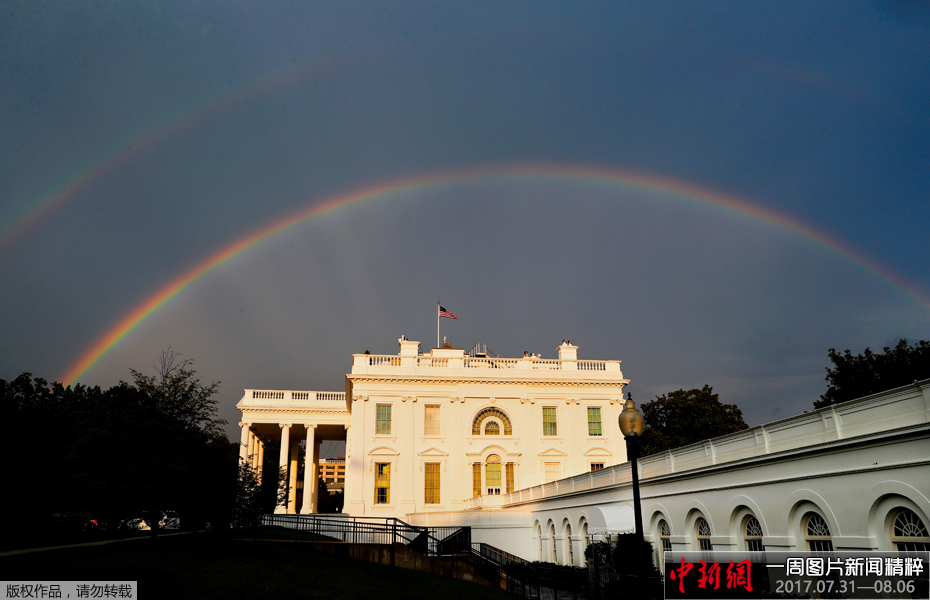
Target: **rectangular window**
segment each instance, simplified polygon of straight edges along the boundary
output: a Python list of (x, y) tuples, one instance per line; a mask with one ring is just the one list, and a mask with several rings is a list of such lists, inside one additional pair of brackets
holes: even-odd
[(554, 407), (543, 407), (543, 435), (548, 436), (553, 436), (557, 435), (556, 408)]
[(440, 435), (440, 406), (436, 405), (428, 405), (424, 407), (425, 409), (425, 415), (424, 435)]
[(545, 465), (545, 479), (547, 483), (549, 482), (558, 480), (560, 477), (560, 463), (554, 462), (546, 462)]
[(391, 434), (391, 405), (379, 404), (376, 407), (376, 434), (381, 435), (387, 435)]
[(376, 463), (375, 496), (375, 504), (390, 504), (390, 473), (391, 467), (390, 463)]
[(590, 470), (593, 471), (604, 469), (605, 465), (605, 463), (591, 463), (590, 466)]
[(425, 463), (425, 498), (424, 502), (427, 504), (440, 504), (440, 463)]
[(512, 493), (514, 490), (514, 463), (506, 463), (506, 493)]
[(602, 436), (601, 411), (599, 407), (587, 407), (588, 423), (588, 436)]
[(501, 483), (501, 466), (500, 462), (488, 462), (486, 465), (486, 483), (489, 490), (489, 494), (499, 495)]
[(473, 463), (473, 497), (477, 497), (481, 495), (481, 463)]

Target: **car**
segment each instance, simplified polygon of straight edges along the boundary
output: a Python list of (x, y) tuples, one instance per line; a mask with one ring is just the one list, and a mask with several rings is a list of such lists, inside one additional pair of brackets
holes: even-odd
[(159, 522), (159, 526), (161, 529), (172, 530), (180, 529), (180, 520), (177, 512), (175, 511), (167, 510), (162, 513), (162, 517)]

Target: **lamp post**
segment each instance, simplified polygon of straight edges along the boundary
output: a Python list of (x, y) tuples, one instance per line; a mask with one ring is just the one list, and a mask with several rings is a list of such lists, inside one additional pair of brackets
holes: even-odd
[(618, 419), (620, 429), (626, 440), (628, 454), (631, 462), (634, 512), (636, 533), (640, 540), (644, 540), (639, 485), (638, 468), (637, 464), (640, 436), (644, 427), (644, 420), (642, 415), (635, 405), (629, 392), (624, 408)]

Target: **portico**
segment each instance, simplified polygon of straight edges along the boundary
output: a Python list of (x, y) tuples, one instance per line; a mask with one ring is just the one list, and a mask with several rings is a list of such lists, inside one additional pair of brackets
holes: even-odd
[[(280, 439), (278, 466), (286, 476), (288, 484), (287, 494), (274, 511), (280, 514), (306, 514), (315, 512), (317, 505), (317, 480), (319, 472), (321, 442), (331, 440), (345, 440), (350, 423), (350, 413), (345, 403), (345, 392), (331, 392), (247, 389), (237, 406), (242, 413), (240, 445), (240, 459), (261, 474), (265, 449), (263, 440)], [(304, 459), (303, 495), (301, 506), (297, 506), (298, 466), (301, 451)]]

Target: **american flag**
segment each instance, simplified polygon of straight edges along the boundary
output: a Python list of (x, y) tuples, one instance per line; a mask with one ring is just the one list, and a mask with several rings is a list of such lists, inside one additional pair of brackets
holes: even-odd
[(441, 306), (439, 308), (439, 316), (452, 319), (458, 319), (457, 314), (450, 311)]

